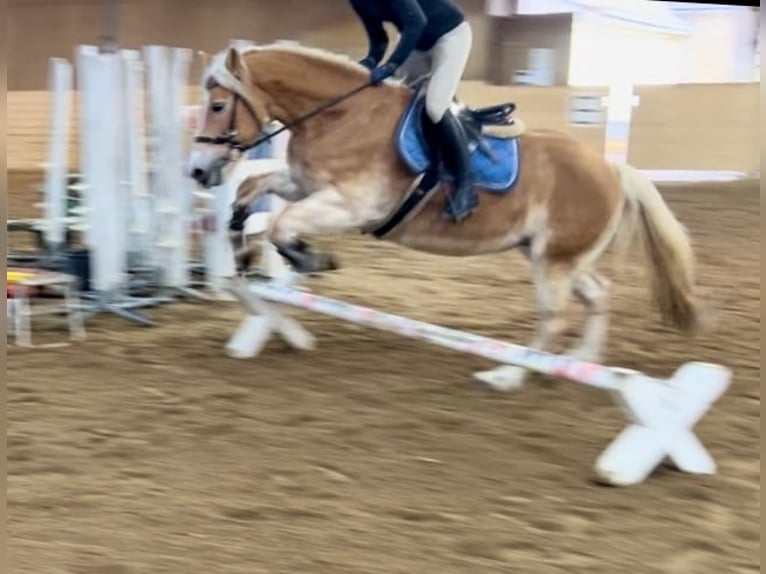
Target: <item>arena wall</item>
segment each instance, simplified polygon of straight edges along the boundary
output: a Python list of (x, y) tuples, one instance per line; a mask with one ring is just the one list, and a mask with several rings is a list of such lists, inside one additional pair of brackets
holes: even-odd
[[(759, 84), (715, 84), (641, 87), (636, 90), (640, 98), (640, 104), (634, 111), (630, 137), (629, 162), (643, 169), (728, 170), (750, 172), (759, 171), (760, 157), (758, 128)], [(493, 86), (471, 81), (462, 83), (460, 98), (474, 106), (510, 101), (517, 102), (519, 116), (529, 127), (568, 131), (601, 152), (604, 147), (604, 126), (583, 127), (569, 124), (569, 101), (572, 94), (581, 92), (606, 95), (606, 90), (597, 88)], [(8, 95), (8, 167), (12, 170), (37, 170), (45, 159), (47, 144), (49, 93), (42, 91), (10, 91)], [(70, 148), (70, 161), (73, 169), (78, 165), (76, 98), (72, 113), (75, 130)], [(188, 103), (196, 104), (196, 89), (190, 87)]]
[(687, 84), (668, 86), (648, 86), (636, 88), (636, 92), (640, 98), (640, 105), (636, 108), (632, 119), (628, 161), (640, 168), (652, 169), (701, 170), (728, 170), (752, 173), (760, 171), (759, 111), (760, 83), (734, 83), (730, 84)]
[[(134, 49), (150, 44), (188, 47), (209, 52), (216, 52), (226, 47), (230, 39), (242, 39), (264, 44), (279, 40), (291, 40), (360, 57), (366, 53), (367, 45), (364, 29), (350, 7), (348, 0), (144, 0), (122, 0), (119, 15), (118, 40), (120, 47)], [(104, 27), (103, 0), (9, 0), (8, 21), (8, 90), (45, 90), (49, 57), (73, 58), (75, 46), (82, 44), (101, 44)], [(484, 11), (484, 0), (461, 0), (461, 4), (473, 28), (475, 43), (465, 74), (466, 79), (482, 79), (486, 77), (489, 42), (482, 40), (489, 36), (489, 18)]]

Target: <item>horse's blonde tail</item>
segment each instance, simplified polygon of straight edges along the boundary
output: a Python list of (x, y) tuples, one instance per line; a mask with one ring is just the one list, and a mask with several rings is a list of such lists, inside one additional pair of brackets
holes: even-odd
[(631, 166), (624, 164), (615, 164), (621, 180), (621, 185), (626, 201), (622, 229), (633, 236), (638, 235), (645, 252), (650, 273), (653, 297), (664, 320), (685, 333), (696, 331), (700, 326), (700, 311), (694, 297), (694, 255), (687, 231), (670, 210), (655, 185), (647, 176)]

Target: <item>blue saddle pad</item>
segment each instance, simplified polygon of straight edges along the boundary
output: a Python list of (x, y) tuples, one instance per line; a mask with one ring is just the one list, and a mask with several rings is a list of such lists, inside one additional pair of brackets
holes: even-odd
[[(510, 139), (490, 136), (481, 136), (482, 145), (476, 145), (474, 141), (471, 157), (472, 170), (476, 185), (486, 191), (497, 193), (503, 193), (511, 190), (517, 182), (520, 164), (518, 140), (514, 138)], [(422, 95), (416, 95), (409, 105), (399, 125), (396, 138), (398, 151), (404, 162), (416, 173), (422, 173), (434, 168), (428, 143), (423, 133), (422, 121), (425, 99)], [(491, 156), (481, 146), (488, 146), (491, 151)]]

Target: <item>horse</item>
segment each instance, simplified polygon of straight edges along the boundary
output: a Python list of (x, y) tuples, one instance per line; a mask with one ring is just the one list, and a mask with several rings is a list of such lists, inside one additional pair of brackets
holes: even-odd
[[(528, 129), (508, 137), (487, 133), (492, 125), (514, 124), (508, 113), (514, 104), (478, 110), (453, 102), (466, 128), (472, 128), (472, 163), (480, 200), (478, 209), (459, 223), (444, 216), (451, 189), (450, 175), (433, 153), (422, 123), (422, 89), (395, 78), (370, 87), (367, 70), (350, 58), (320, 49), (290, 43), (227, 48), (208, 59), (203, 70), (201, 116), (186, 168), (189, 175), (205, 188), (221, 184), (225, 168), (242, 151), (268, 139), (265, 130), (279, 122), (291, 132), (286, 169), (246, 180), (239, 188), (232, 213), (247, 213), (247, 206), (265, 193), (283, 197), (289, 204), (271, 223), (266, 237), (297, 273), (320, 273), (339, 268), (335, 254), (314, 251), (305, 238), (321, 234), (370, 233), (404, 247), (443, 256), (464, 257), (518, 250), (529, 262), (540, 320), (530, 348), (546, 352), (566, 327), (563, 313), (573, 297), (584, 306), (585, 316), (580, 343), (565, 354), (584, 361), (601, 361), (608, 325), (610, 282), (596, 271), (596, 264), (608, 247), (640, 244), (644, 248), (653, 298), (663, 322), (688, 335), (700, 328), (702, 311), (695, 293), (695, 257), (689, 235), (647, 175), (627, 164), (610, 162), (583, 142), (564, 132)], [(478, 379), (498, 389), (518, 385), (525, 371), (510, 365), (477, 374)]]

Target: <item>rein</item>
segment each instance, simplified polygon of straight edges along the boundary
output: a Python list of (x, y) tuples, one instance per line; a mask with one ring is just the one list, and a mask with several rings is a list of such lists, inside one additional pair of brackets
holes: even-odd
[(229, 128), (223, 135), (213, 137), (209, 136), (196, 136), (193, 142), (198, 143), (218, 145), (225, 145), (232, 149), (243, 152), (256, 147), (270, 140), (281, 133), (290, 129), (316, 116), (330, 108), (350, 98), (372, 86), (370, 81), (338, 97), (323, 104), (312, 111), (284, 125), (280, 128), (267, 134), (263, 128), (254, 142), (247, 144), (240, 142), (237, 137), (236, 124), (236, 110), (237, 100), (241, 99), (252, 115), (257, 120), (257, 115), (246, 100), (235, 92)]

